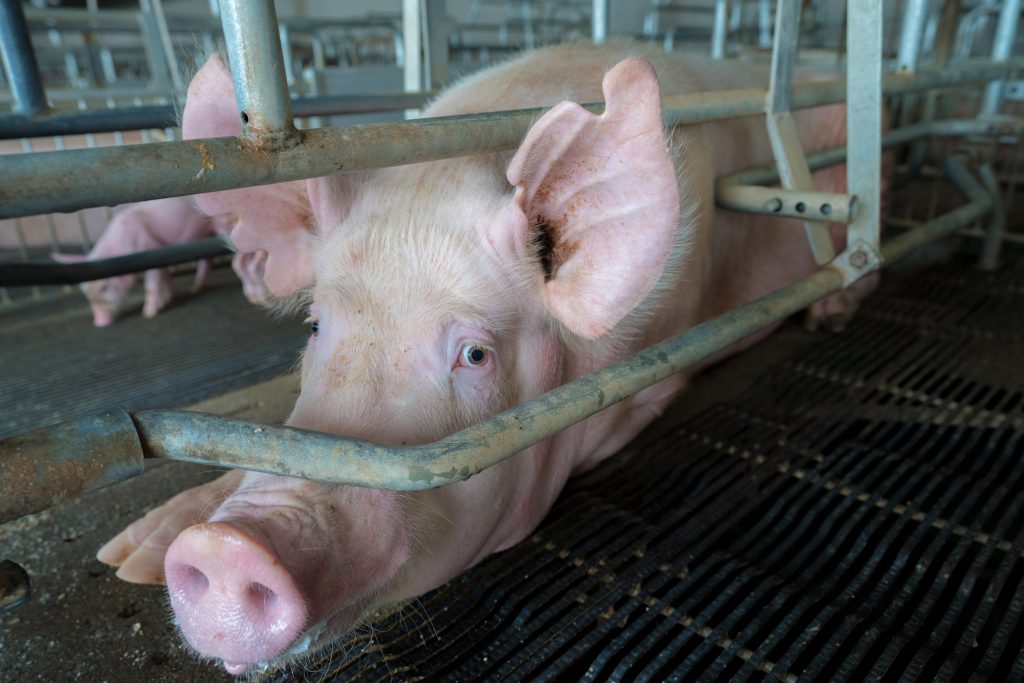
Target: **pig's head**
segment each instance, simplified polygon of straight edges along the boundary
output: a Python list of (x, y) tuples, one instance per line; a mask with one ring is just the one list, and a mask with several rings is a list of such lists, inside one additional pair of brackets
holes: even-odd
[[(129, 274), (82, 283), (79, 287), (89, 302), (93, 313), (94, 327), (105, 327), (111, 325), (122, 311), (129, 294), (137, 280), (137, 275)], [(80, 263), (89, 259), (85, 256), (71, 254), (53, 253), (52, 258), (61, 263)]]
[[(301, 392), (289, 424), (394, 445), (429, 442), (555, 387), (585, 363), (569, 367), (576, 341), (604, 339), (637, 309), (656, 284), (675, 245), (679, 216), (677, 180), (662, 128), (659, 87), (649, 64), (633, 59), (618, 64), (603, 80), (607, 109), (599, 117), (570, 102), (557, 105), (537, 121), (514, 156), (476, 157), (203, 195), (196, 199), (206, 214), (233, 214), (238, 221), (230, 237), (241, 252), (265, 252), (264, 281), (274, 297), (306, 293), (310, 339), (303, 355)], [(242, 671), (348, 629), (367, 608), (429, 591), (492, 552), (518, 542), (541, 520), (571, 469), (572, 453), (555, 458), (541, 444), (465, 482), (413, 495), (250, 474), (205, 523), (184, 530), (167, 551), (164, 569), (172, 604), (185, 639), (201, 654), (222, 659), (230, 672)], [(240, 131), (230, 75), (216, 56), (192, 80), (182, 126), (186, 138), (229, 136)]]

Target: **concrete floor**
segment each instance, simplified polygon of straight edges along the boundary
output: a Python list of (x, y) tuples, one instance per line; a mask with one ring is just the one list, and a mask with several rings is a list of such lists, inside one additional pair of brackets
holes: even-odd
[[(142, 681), (225, 681), (231, 678), (214, 664), (197, 661), (181, 643), (172, 626), (162, 587), (133, 585), (117, 580), (112, 569), (93, 559), (97, 549), (123, 527), (180, 490), (208, 480), (218, 473), (212, 468), (181, 463), (165, 463), (148, 466), (143, 476), (0, 526), (0, 558), (19, 562), (32, 576), (32, 601), (0, 617), (0, 681)], [(704, 373), (653, 429), (679, 421), (713, 403), (726, 400), (744, 390), (760, 371), (816, 339), (793, 321), (757, 347)], [(191, 406), (195, 410), (276, 423), (286, 418), (298, 390), (294, 376), (285, 376)]]

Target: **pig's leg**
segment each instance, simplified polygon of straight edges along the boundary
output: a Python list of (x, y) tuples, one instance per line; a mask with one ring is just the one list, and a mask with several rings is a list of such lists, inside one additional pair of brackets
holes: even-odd
[(169, 303), (173, 297), (173, 282), (169, 270), (165, 268), (146, 270), (144, 281), (145, 285), (145, 301), (143, 311), (144, 316), (148, 318), (153, 317)]
[(211, 259), (202, 259), (198, 261), (195, 275), (193, 283), (190, 289), (191, 293), (196, 293), (202, 290), (208, 278), (212, 265)]
[(821, 328), (834, 333), (842, 332), (853, 317), (859, 306), (861, 301), (876, 289), (880, 281), (879, 273), (875, 272), (863, 278), (847, 288), (832, 294), (812, 304), (807, 310), (805, 318), (805, 329), (811, 333)]
[(123, 580), (136, 583), (164, 583), (164, 560), (167, 549), (181, 531), (195, 524), (205, 522), (224, 500), (237, 489), (244, 475), (242, 470), (233, 470), (210, 482), (180, 493), (134, 522), (102, 547), (97, 554), (97, 559), (107, 564), (119, 567), (117, 576)]

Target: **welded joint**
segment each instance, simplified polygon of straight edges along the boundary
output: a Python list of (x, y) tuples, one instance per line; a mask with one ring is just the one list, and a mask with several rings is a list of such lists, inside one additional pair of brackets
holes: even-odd
[(850, 241), (845, 251), (835, 258), (827, 267), (840, 273), (843, 279), (843, 286), (848, 287), (868, 274), (881, 268), (882, 264), (879, 252), (867, 242), (862, 240)]

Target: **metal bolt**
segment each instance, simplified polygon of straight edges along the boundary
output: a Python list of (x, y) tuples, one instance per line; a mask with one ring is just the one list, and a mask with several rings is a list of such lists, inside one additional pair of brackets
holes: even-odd
[(864, 268), (867, 264), (868, 260), (867, 254), (862, 250), (857, 250), (852, 253), (849, 258), (850, 265), (858, 269)]

